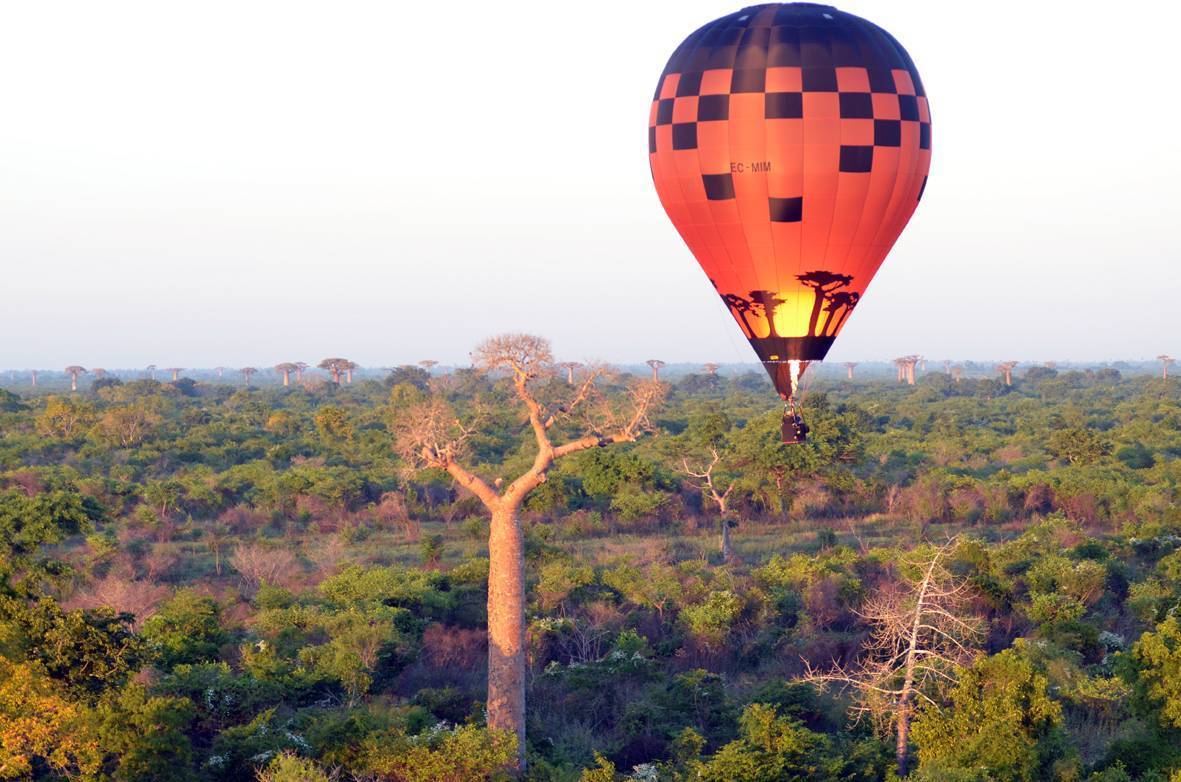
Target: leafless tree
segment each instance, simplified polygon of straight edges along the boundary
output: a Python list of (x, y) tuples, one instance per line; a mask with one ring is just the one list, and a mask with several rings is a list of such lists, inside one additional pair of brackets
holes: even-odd
[(805, 661), (806, 671), (803, 679), (824, 688), (830, 686), (853, 693), (853, 715), (872, 719), (876, 728), (883, 733), (894, 731), (898, 776), (907, 774), (910, 722), (920, 701), (938, 707), (937, 695), (956, 682), (958, 670), (977, 656), (974, 646), (982, 640), (981, 620), (970, 613), (969, 604), (973, 594), (969, 583), (952, 575), (943, 564), (957, 543), (954, 539), (930, 551), (913, 553), (901, 562), (907, 572), (895, 589), (882, 590), (864, 604), (858, 614), (873, 628), (857, 661), (848, 666), (835, 663), (826, 671), (817, 670)]
[(645, 362), (651, 369), (653, 381), (659, 381), (658, 373), (662, 367), (666, 366), (666, 362), (656, 359), (650, 359)]
[(275, 371), (281, 373), (283, 377), (283, 387), (289, 387), (290, 383), (290, 376), (292, 372), (298, 372), (299, 368), (297, 364), (290, 362), (282, 362), (274, 367)]
[(854, 380), (854, 371), (859, 362), (845, 362), (844, 365), (847, 371), (847, 380)]
[(417, 468), (431, 467), (446, 470), (457, 483), (479, 499), (491, 515), (489, 543), (487, 724), (491, 728), (512, 731), (518, 740), (518, 764), (524, 769), (525, 729), (525, 617), (524, 538), (518, 512), (528, 494), (544, 482), (555, 461), (570, 454), (615, 443), (634, 441), (652, 427), (648, 417), (664, 396), (660, 382), (633, 383), (624, 399), (601, 393), (597, 383), (606, 369), (592, 366), (565, 401), (550, 404), (539, 396), (536, 382), (552, 374), (552, 352), (548, 340), (527, 334), (508, 334), (485, 340), (473, 353), (474, 364), (483, 371), (507, 373), (515, 396), (523, 409), (536, 450), (531, 466), (512, 480), (482, 478), (462, 463), (468, 459), (468, 444), (480, 426), (479, 418), (463, 420), (440, 395), (433, 395), (416, 405), (406, 407), (392, 423), (399, 454), (405, 463)]
[(69, 374), (71, 378), (71, 391), (77, 391), (77, 381), (79, 374), (88, 372), (85, 368), (77, 365), (71, 365), (64, 369), (65, 373)]
[(573, 361), (567, 361), (558, 365), (567, 370), (567, 381), (568, 385), (574, 385), (574, 372), (583, 366), (582, 363)]
[(157, 366), (154, 364), (150, 364), (144, 369), (148, 373), (149, 379), (154, 381), (156, 378), (156, 374)]
[[(711, 461), (702, 467), (694, 468), (690, 466), (687, 458), (682, 458), (682, 473), (694, 480), (693, 485), (700, 489), (705, 497), (715, 504), (718, 510), (720, 522), (720, 542), (721, 554), (724, 562), (730, 563), (733, 558), (730, 536), (730, 530), (736, 523), (729, 516), (728, 499), (735, 485), (735, 480), (716, 480), (715, 471), (722, 459), (717, 447), (710, 447)], [(723, 481), (727, 484), (725, 490), (720, 490), (720, 485)]]
[(1157, 360), (1162, 363), (1162, 379), (1168, 380), (1168, 368), (1172, 364), (1177, 360), (1167, 354), (1157, 355)]
[(1013, 361), (1008, 361), (997, 365), (996, 370), (1002, 374), (1006, 386), (1012, 386), (1012, 372), (1019, 362)]
[(258, 370), (253, 367), (244, 367), (239, 370), (244, 377), (246, 386), (250, 386), (252, 377)]
[(264, 583), (275, 585), (288, 583), (296, 562), (296, 555), (284, 547), (271, 547), (258, 543), (240, 545), (234, 550), (230, 563), (248, 586), (257, 587)]

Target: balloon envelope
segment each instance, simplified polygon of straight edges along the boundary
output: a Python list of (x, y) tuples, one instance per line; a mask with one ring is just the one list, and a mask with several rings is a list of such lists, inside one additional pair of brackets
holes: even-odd
[(870, 22), (828, 6), (796, 3), (753, 6), (718, 19), (693, 32), (673, 53), (659, 81), (649, 117), (649, 149), (652, 174), (661, 203), (785, 398), (794, 392), (789, 362), (797, 362), (796, 371), (825, 356), (918, 204), (926, 184), (931, 152), (930, 112), (922, 82), (908, 54), (891, 35)]

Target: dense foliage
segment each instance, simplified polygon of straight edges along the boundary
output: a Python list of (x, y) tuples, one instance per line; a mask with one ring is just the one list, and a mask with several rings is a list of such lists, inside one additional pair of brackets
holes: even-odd
[[(908, 577), (902, 554), (955, 538), (946, 567), (971, 586), (971, 613), (983, 620), (974, 659), (924, 695), (911, 731), (916, 780), (1179, 780), (1181, 772), (1181, 385), (1155, 378), (1037, 368), (1013, 383), (925, 374), (916, 386), (818, 381), (803, 408), (813, 434), (805, 446), (783, 446), (767, 382), (757, 375), (672, 377), (655, 436), (630, 445), (585, 451), (559, 463), (527, 502), (529, 605), (529, 776), (538, 780), (880, 780), (893, 776), (894, 739), (873, 719), (852, 720), (846, 693), (802, 683), (805, 665), (856, 659), (870, 633), (861, 605)], [(390, 431), (399, 411), (435, 392), (479, 423), (469, 459), (486, 478), (518, 474), (531, 458), (526, 424), (504, 380), (467, 371), (431, 378), (418, 368), (400, 368), (384, 382), (269, 388), (107, 379), (77, 394), (0, 395), (0, 779), (221, 780), (471, 780), (504, 778), (515, 742), (483, 727), (487, 517), (442, 471), (411, 471), (395, 455)], [(726, 520), (692, 475), (716, 455), (715, 484), (730, 487)], [(719, 524), (732, 524), (733, 558), (722, 560)]]

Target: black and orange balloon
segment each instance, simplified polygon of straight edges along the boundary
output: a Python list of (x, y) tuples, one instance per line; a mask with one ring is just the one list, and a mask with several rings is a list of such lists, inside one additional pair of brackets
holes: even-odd
[(918, 204), (926, 185), (931, 153), (931, 114), (920, 77), (909, 55), (890, 34), (866, 20), (823, 5), (792, 3), (754, 6), (717, 19), (691, 34), (673, 53), (658, 83), (649, 118), (649, 155), (654, 182), (664, 208), (767, 369), (782, 397), (791, 399), (796, 379), (811, 361), (823, 359)]

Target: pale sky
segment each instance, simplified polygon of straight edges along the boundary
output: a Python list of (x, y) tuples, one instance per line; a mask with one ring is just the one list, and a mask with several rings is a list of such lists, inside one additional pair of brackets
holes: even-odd
[[(141, 2), (36, 2), (0, 3), (0, 367), (259, 365), (343, 355), (369, 366), (433, 359), (461, 364), (479, 339), (508, 330), (547, 335), (563, 359), (746, 362), (754, 356), (658, 204), (647, 165), (647, 121), (652, 90), (668, 56), (688, 32), (739, 5), (701, 0), (582, 3)], [(922, 204), (831, 352), (829, 361), (881, 359), (912, 352), (935, 358), (1106, 359), (1181, 353), (1180, 281), (1174, 269), (1181, 258), (1181, 98), (1177, 98), (1177, 6), (1171, 3), (997, 2), (982, 4), (858, 0), (838, 6), (887, 28), (906, 46), (922, 74), (933, 112), (933, 164)]]

